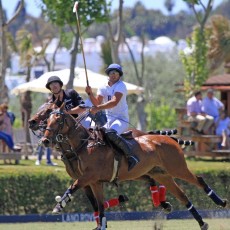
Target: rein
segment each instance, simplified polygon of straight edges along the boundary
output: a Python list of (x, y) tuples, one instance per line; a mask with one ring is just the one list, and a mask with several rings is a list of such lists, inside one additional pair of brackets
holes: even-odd
[[(66, 124), (69, 129), (70, 133), (72, 131), (76, 132), (77, 129), (81, 127), (81, 126), (80, 122), (86, 117), (88, 116), (89, 112), (90, 111), (87, 111), (83, 113), (76, 119), (70, 114), (65, 114), (65, 113), (59, 110), (54, 110), (54, 111), (50, 113), (50, 115), (55, 114), (60, 115), (61, 119), (59, 123), (58, 124), (58, 128), (56, 131), (50, 128), (51, 127), (46, 127), (46, 131), (47, 130), (54, 133), (55, 140), (56, 140), (59, 145), (59, 146), (61, 149), (63, 154), (66, 152), (73, 153), (74, 155), (75, 156), (70, 159), (67, 160), (72, 160), (76, 158), (79, 159), (77, 152), (79, 152), (88, 141), (90, 138), (87, 131), (86, 132), (88, 136), (88, 138), (84, 139), (80, 139), (83, 141), (74, 151), (73, 149), (69, 142), (69, 138), (66, 136), (60, 133), (59, 132), (63, 129), (65, 124)], [(74, 122), (74, 125), (70, 127), (67, 122), (67, 120), (66, 116), (69, 115), (70, 119)], [(64, 147), (63, 149), (62, 144), (66, 144), (69, 146), (69, 150), (64, 150)]]

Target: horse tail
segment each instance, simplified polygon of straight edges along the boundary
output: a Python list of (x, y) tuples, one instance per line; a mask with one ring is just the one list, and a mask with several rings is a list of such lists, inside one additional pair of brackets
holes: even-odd
[(190, 140), (184, 140), (173, 137), (169, 137), (176, 141), (179, 145), (190, 146), (194, 145), (194, 141)]
[(174, 130), (154, 130), (146, 132), (149, 134), (160, 135), (170, 135), (168, 136), (173, 135), (175, 135), (177, 133), (177, 129), (172, 129)]

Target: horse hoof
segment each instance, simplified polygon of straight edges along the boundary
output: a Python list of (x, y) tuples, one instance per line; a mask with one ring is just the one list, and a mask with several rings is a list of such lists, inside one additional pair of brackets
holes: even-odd
[(163, 207), (162, 205), (164, 213), (167, 214), (171, 213), (173, 209), (172, 205), (168, 202), (164, 202), (164, 203)]
[(129, 198), (125, 195), (119, 195), (118, 199), (119, 201), (119, 203), (121, 203), (129, 201)]
[(57, 204), (54, 209), (53, 208), (52, 214), (55, 214), (56, 215), (61, 213), (62, 209), (60, 205), (61, 204)]
[(223, 199), (223, 203), (222, 207), (225, 208), (229, 207), (229, 203), (227, 199)]
[(201, 226), (201, 230), (208, 230), (209, 226), (208, 224), (204, 222), (205, 223)]

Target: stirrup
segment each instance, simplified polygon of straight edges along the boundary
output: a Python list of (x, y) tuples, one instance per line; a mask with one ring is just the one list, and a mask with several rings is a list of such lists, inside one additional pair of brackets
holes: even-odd
[(135, 156), (130, 156), (128, 159), (128, 171), (132, 170), (133, 167), (137, 165), (135, 164), (138, 164), (140, 162), (138, 158)]

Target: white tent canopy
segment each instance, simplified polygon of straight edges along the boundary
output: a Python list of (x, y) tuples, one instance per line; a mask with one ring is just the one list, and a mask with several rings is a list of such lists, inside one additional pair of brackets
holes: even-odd
[[(21, 84), (11, 90), (12, 95), (13, 94), (18, 95), (27, 91), (37, 92), (48, 93), (50, 92), (45, 86), (49, 77), (52, 76), (58, 76), (63, 81), (64, 87), (64, 89), (69, 80), (70, 70), (71, 69), (64, 69), (64, 70), (48, 72), (43, 74), (39, 78), (26, 83)], [(88, 80), (89, 80), (89, 84), (94, 92), (96, 92), (99, 87), (108, 82), (108, 77), (100, 74), (98, 74), (89, 70), (87, 70)], [(79, 67), (75, 68), (75, 69), (74, 88), (78, 93), (85, 93), (86, 82), (85, 69), (83, 68), (77, 68)], [(124, 82), (127, 88), (128, 92), (128, 94), (139, 94), (144, 91), (144, 88), (140, 87), (136, 85), (125, 82)]]

